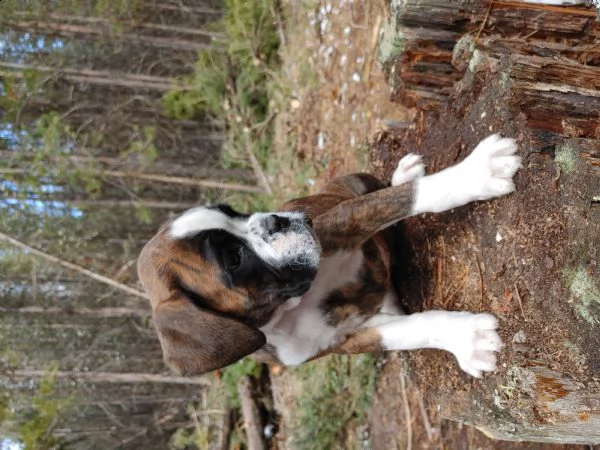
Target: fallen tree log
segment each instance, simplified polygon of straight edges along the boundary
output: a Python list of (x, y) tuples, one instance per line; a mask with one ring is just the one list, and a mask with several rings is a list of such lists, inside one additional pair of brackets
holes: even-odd
[(259, 408), (255, 398), (256, 396), (256, 390), (253, 386), (253, 380), (248, 376), (243, 376), (238, 383), (237, 387), (240, 400), (247, 441), (247, 446), (249, 450), (265, 450), (267, 447), (264, 439), (262, 422)]
[(467, 0), (409, 0), (392, 2), (390, 23), (382, 40), (383, 64), (389, 75), (394, 99), (419, 110), (415, 124), (396, 135), (381, 136), (373, 145), (372, 168), (380, 177), (389, 177), (398, 159), (406, 152), (422, 153), (431, 172), (462, 160), (483, 137), (495, 132), (517, 138), (524, 166), (515, 178), (517, 192), (509, 197), (407, 221), (406, 232), (409, 248), (401, 284), (403, 299), (412, 310), (442, 308), (493, 312), (501, 319), (501, 333), (507, 345), (500, 355), (498, 372), (478, 382), (461, 373), (449, 356), (437, 351), (421, 351), (408, 355), (413, 379), (425, 394), (428, 406), (443, 417), (473, 425), (491, 437), (502, 440), (592, 444), (600, 443), (600, 122), (600, 26), (593, 8), (545, 6), (514, 2)]

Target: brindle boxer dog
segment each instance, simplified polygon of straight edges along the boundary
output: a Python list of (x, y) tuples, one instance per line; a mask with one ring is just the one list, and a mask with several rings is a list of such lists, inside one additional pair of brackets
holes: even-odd
[(228, 365), (249, 354), (269, 358), (285, 365), (295, 365), (328, 353), (355, 353), (379, 350), (441, 349), (453, 352), (463, 370), (476, 377), (495, 369), (495, 353), (501, 349), (502, 343), (496, 331), (498, 323), (493, 315), (464, 312), (430, 311), (405, 316), (398, 308), (398, 298), (390, 280), (390, 244), (382, 230), (406, 217), (429, 212), (441, 212), (475, 201), (502, 196), (515, 190), (512, 178), (520, 166), (514, 140), (494, 135), (482, 141), (464, 161), (436, 174), (425, 176), (420, 156), (409, 154), (400, 161), (389, 188), (369, 174), (354, 174), (335, 179), (319, 194), (290, 201), (277, 212), (242, 214), (225, 205), (193, 208), (161, 228), (142, 250), (138, 264), (139, 277), (151, 300), (154, 322), (167, 363), (180, 374), (196, 375)]

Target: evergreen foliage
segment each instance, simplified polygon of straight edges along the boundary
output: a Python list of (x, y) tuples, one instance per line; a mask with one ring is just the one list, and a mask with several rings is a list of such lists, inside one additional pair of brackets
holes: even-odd
[(368, 354), (354, 356), (335, 355), (295, 369), (299, 378), (307, 388), (298, 400), (299, 414), (296, 425), (294, 447), (300, 450), (318, 448), (351, 448), (357, 444), (356, 434), (348, 435), (348, 430), (353, 430), (356, 424), (361, 423), (368, 411), (371, 399), (375, 391), (377, 376), (375, 368), (375, 357)]
[(23, 408), (17, 408), (6, 391), (0, 397), (0, 430), (10, 436), (16, 437), (24, 446), (24, 450), (51, 450), (62, 448), (63, 439), (54, 435), (53, 430), (57, 425), (61, 415), (66, 412), (71, 400), (57, 397), (56, 388), (56, 366), (48, 369), (44, 377), (40, 379), (35, 391), (30, 400), (30, 404)]
[[(273, 89), (277, 82), (279, 38), (276, 24), (280, 6), (275, 0), (244, 0), (165, 2), (108, 0), (56, 1), (2, 0), (0, 22), (0, 230), (6, 235), (52, 256), (113, 279), (116, 283), (139, 289), (135, 268), (136, 257), (145, 241), (171, 216), (199, 202), (222, 200), (225, 191), (196, 184), (207, 180), (223, 184), (256, 185), (248, 156), (253, 155), (266, 168), (272, 139)], [(205, 448), (215, 421), (208, 428), (195, 426), (191, 409), (200, 394), (180, 385), (155, 386), (143, 383), (61, 382), (58, 395), (56, 373), (162, 373), (165, 367), (148, 312), (148, 304), (140, 299), (36, 257), (4, 241), (0, 241), (0, 312), (2, 382), (13, 387), (0, 396), (0, 419), (11, 428), (2, 428), (30, 448), (148, 448)], [(242, 374), (257, 374), (258, 365), (249, 360), (223, 371), (223, 386), (218, 392), (238, 407), (236, 384)], [(267, 205), (269, 200), (264, 196), (252, 201)], [(249, 197), (236, 194), (241, 204)], [(31, 383), (39, 386), (32, 397)], [(40, 370), (51, 367), (42, 378)]]
[(279, 14), (279, 3), (275, 0), (225, 0), (225, 17), (211, 25), (216, 30), (223, 33), (224, 37), (216, 40), (212, 49), (199, 52), (194, 72), (185, 82), (191, 89), (170, 91), (163, 97), (163, 105), (167, 114), (178, 119), (195, 119), (208, 114), (213, 117), (228, 131), (225, 161), (232, 165), (248, 165), (248, 151), (252, 151), (265, 166), (267, 162), (272, 138), (269, 122), (274, 105), (272, 95), (280, 65), (278, 50), (280, 44), (275, 14)]
[[(2, 0), (0, 7), (0, 232), (30, 246), (138, 290), (135, 261), (141, 247), (168, 218), (186, 208), (222, 195), (219, 191), (198, 187), (197, 180), (244, 184), (252, 181), (249, 171), (224, 169), (222, 164), (223, 128), (208, 116), (189, 121), (164, 115), (162, 95), (193, 74), (198, 49), (211, 47), (214, 28), (207, 26), (222, 14), (211, 0), (175, 4), (140, 0), (32, 1)], [(149, 317), (147, 302), (84, 276), (38, 258), (4, 241), (0, 241), (0, 329), (2, 386), (12, 386), (0, 396), (0, 418), (4, 431), (33, 449), (59, 448), (165, 448), (181, 423), (192, 421), (185, 406), (197, 396), (187, 386), (138, 382), (61, 382), (58, 398), (55, 373), (139, 374), (164, 372), (164, 361)], [(47, 376), (40, 377), (42, 368), (52, 366)], [(29, 386), (34, 382), (39, 387), (34, 396)], [(68, 443), (61, 438), (68, 429)], [(159, 428), (154, 422), (166, 417)]]

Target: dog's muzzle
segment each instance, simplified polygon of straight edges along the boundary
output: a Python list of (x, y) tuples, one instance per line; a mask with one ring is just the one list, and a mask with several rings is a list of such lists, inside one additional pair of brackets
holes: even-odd
[(248, 220), (249, 240), (255, 252), (266, 261), (278, 268), (288, 266), (292, 268), (317, 268), (320, 257), (320, 248), (310, 225), (310, 221), (304, 213), (298, 212), (278, 212), (274, 213), (255, 213)]

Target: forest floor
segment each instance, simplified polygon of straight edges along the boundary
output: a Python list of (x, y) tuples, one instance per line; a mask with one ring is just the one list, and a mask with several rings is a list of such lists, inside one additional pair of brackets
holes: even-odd
[[(485, 98), (478, 109), (466, 110), (466, 105), (449, 105), (440, 116), (445, 119), (428, 118), (390, 101), (387, 81), (378, 66), (376, 54), (379, 32), (387, 17), (386, 2), (351, 2), (343, 0), (329, 0), (309, 9), (301, 7), (292, 12), (295, 24), (289, 24), (283, 53), (285, 77), (297, 82), (291, 91), (297, 100), (279, 123), (280, 133), (291, 133), (298, 137), (297, 158), (303, 164), (311, 164), (315, 177), (305, 180), (315, 190), (335, 176), (362, 169), (368, 170), (383, 178), (389, 177), (398, 159), (409, 151), (422, 154), (431, 173), (464, 158), (483, 136), (507, 127), (502, 114), (484, 117)], [(577, 326), (572, 307), (566, 303), (549, 305), (536, 296), (536, 290), (550, 289), (564, 277), (557, 270), (564, 262), (553, 259), (552, 244), (569, 228), (566, 213), (557, 207), (554, 211), (537, 208), (534, 200), (554, 190), (561, 175), (552, 159), (543, 154), (528, 153), (525, 163), (538, 169), (532, 177), (517, 176), (517, 190), (527, 181), (536, 185), (531, 200), (503, 200), (491, 206), (485, 204), (439, 216), (413, 219), (405, 227), (412, 251), (407, 260), (412, 281), (406, 285), (404, 302), (413, 310), (439, 308), (492, 312), (501, 318), (501, 334), (507, 346), (499, 358), (500, 371), (504, 376), (514, 359), (531, 358), (544, 360), (560, 367), (579, 367), (600, 362), (589, 359), (594, 350), (556, 331), (554, 319), (569, 323), (563, 330)], [(377, 383), (371, 405), (362, 424), (353, 423), (353, 440), (373, 449), (443, 448), (454, 449), (586, 449), (591, 447), (493, 441), (472, 427), (440, 418), (435, 404), (429, 402), (428, 391), (477, 390), (489, 396), (497, 373), (478, 381), (462, 373), (449, 354), (435, 351), (418, 351), (409, 353), (381, 355), (373, 371), (378, 371)], [(298, 415), (298, 397), (313, 386), (299, 382), (293, 370), (272, 375), (275, 400), (283, 414), (279, 442), (281, 448), (289, 448), (291, 423)], [(405, 129), (386, 131), (385, 123), (412, 122), (409, 139)], [(440, 142), (447, 142), (457, 126), (461, 128), (461, 141), (452, 143), (440, 153)], [(473, 226), (496, 230), (484, 237), (464, 232)], [(452, 118), (460, 108), (467, 122)], [(286, 178), (296, 174), (281, 173), (278, 182), (286, 184)], [(532, 269), (532, 261), (544, 261), (539, 270)], [(494, 249), (479, 255), (478, 248)], [(511, 231), (518, 227), (523, 231), (517, 235)], [(494, 92), (489, 91), (489, 101), (493, 101)], [(433, 134), (428, 127), (439, 127)], [(485, 276), (488, 291), (483, 290)]]

